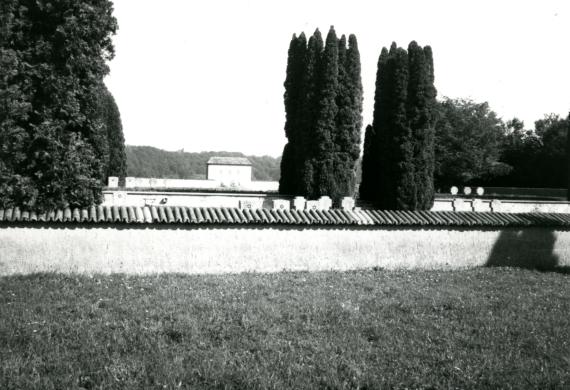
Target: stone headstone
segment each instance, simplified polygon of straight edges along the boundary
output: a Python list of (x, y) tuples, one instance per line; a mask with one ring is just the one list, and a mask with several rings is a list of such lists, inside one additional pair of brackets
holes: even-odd
[(262, 208), (262, 204), (263, 202), (262, 200), (252, 199), (243, 199), (245, 200), (240, 200), (239, 205), (240, 205), (240, 209), (258, 209)]
[(490, 205), (491, 207), (491, 211), (496, 212), (500, 212), (501, 210), (502, 204), (500, 200), (495, 199), (493, 200), (492, 200)]
[(455, 198), (457, 199), (453, 199), (452, 205), (453, 207), (453, 211), (466, 211), (471, 210), (471, 205), (463, 199), (459, 198)]
[(472, 202), (472, 210), (477, 212), (481, 212), (488, 211), (490, 210), (486, 208), (484, 203), (479, 199), (474, 199)]
[(123, 191), (116, 191), (114, 192), (113, 193), (113, 205), (116, 206), (121, 206), (126, 205), (127, 201), (127, 192)]
[(318, 200), (310, 200), (306, 202), (306, 209), (309, 210), (320, 210), (320, 204)]
[(321, 196), (318, 201), (319, 203), (319, 210), (329, 210), (332, 206), (332, 201), (330, 197), (326, 196)]
[(136, 182), (135, 177), (126, 177), (125, 180), (125, 187), (128, 188), (132, 188), (136, 187)]
[(304, 197), (298, 196), (294, 198), (293, 203), (295, 209), (298, 210), (303, 210), (305, 209), (306, 201)]
[(344, 197), (341, 202), (341, 206), (343, 210), (353, 210), (355, 205), (355, 202), (353, 198), (351, 197)]
[(110, 176), (109, 178), (108, 176), (108, 187), (111, 188), (117, 188), (119, 185), (119, 178), (114, 176)]
[(273, 200), (273, 209), (278, 210), (289, 210), (290, 208), (290, 201), (282, 199), (277, 199)]

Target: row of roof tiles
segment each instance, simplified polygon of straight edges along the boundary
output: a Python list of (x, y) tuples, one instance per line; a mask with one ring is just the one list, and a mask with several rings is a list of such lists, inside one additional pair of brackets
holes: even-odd
[(23, 222), (100, 223), (139, 223), (154, 224), (158, 223), (175, 224), (276, 224), (299, 225), (343, 225), (410, 226), (414, 225), (431, 226), (539, 226), (570, 227), (570, 214), (538, 213), (520, 213), (514, 214), (481, 212), (415, 211), (347, 210), (338, 209), (322, 210), (284, 210), (199, 207), (155, 206), (136, 207), (132, 206), (98, 206), (85, 209), (62, 209), (41, 213), (14, 208), (0, 209), (0, 222), (8, 223)]

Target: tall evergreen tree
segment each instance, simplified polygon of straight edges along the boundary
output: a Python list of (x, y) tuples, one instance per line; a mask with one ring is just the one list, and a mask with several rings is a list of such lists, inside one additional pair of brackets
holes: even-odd
[(351, 159), (356, 163), (360, 155), (361, 132), (362, 124), (363, 94), (363, 89), (361, 77), (361, 70), (360, 55), (357, 40), (355, 35), (351, 34), (349, 37), (349, 45), (345, 64), (346, 72), (349, 82), (349, 94), (351, 103), (352, 121), (350, 128), (350, 145), (347, 149)]
[(413, 140), (412, 132), (408, 122), (406, 113), (407, 93), (409, 78), (408, 55), (405, 49), (398, 48), (395, 55), (392, 60), (393, 63), (390, 69), (392, 73), (392, 85), (389, 85), (389, 95), (391, 103), (391, 110), (388, 122), (389, 126), (387, 130), (390, 135), (390, 140), (391, 148), (394, 152), (393, 156), (394, 160), (389, 162), (392, 166), (394, 174), (393, 181), (395, 188), (395, 193), (389, 198), (385, 204), (391, 208), (407, 210), (408, 209), (415, 209), (417, 204), (416, 191)]
[(376, 136), (372, 125), (367, 125), (365, 132), (363, 152), (362, 163), (362, 177), (359, 189), (359, 198), (365, 200), (375, 200), (377, 192), (375, 186), (378, 182), (378, 177), (377, 173), (378, 169), (377, 154), (374, 149), (374, 144), (376, 141)]
[(346, 39), (343, 34), (339, 42), (339, 56), (338, 90), (336, 102), (338, 108), (335, 139), (336, 150), (335, 163), (335, 191), (330, 195), (337, 201), (344, 196), (352, 196), (356, 182), (355, 165), (360, 153), (360, 131), (362, 124), (362, 85), (360, 75), (360, 58), (356, 39), (354, 35), (349, 36), (349, 49), (346, 48)]
[(100, 201), (102, 166), (99, 156), (104, 148), (104, 139), (101, 135), (97, 117), (97, 96), (99, 84), (108, 70), (106, 62), (114, 56), (111, 35), (116, 31), (116, 21), (112, 14), (112, 3), (107, 0), (64, 0), (52, 3), (14, 0), (3, 0), (0, 15), (0, 108), (0, 207), (15, 206), (40, 209), (67, 206), (86, 206)]
[(414, 40), (408, 45), (410, 79), (408, 86), (407, 117), (412, 131), (413, 141), (416, 196), (418, 209), (429, 209), (433, 206), (434, 188), (433, 180), (434, 162), (434, 130), (432, 117), (435, 101), (435, 96), (433, 92), (433, 80), (432, 65), (428, 64), (426, 52), (432, 53), (428, 46), (424, 51)]
[(433, 122), (436, 90), (433, 84), (433, 61), (430, 47), (420, 48), (415, 41), (409, 45), (409, 52), (392, 44), (390, 50), (383, 49), (379, 58), (376, 86), (373, 122), (373, 128), (367, 131), (370, 140), (365, 140), (365, 153), (362, 164), (363, 174), (360, 193), (361, 199), (372, 201), (379, 207), (385, 209), (430, 209), (433, 203), (434, 135)]
[(321, 72), (322, 54), (324, 45), (320, 31), (317, 28), (313, 35), (309, 38), (307, 50), (303, 97), (304, 103), (300, 116), (302, 133), (301, 139), (303, 158), (299, 186), (297, 194), (304, 196), (309, 196), (314, 193), (315, 170), (313, 166), (314, 161), (313, 158), (317, 152), (314, 139), (315, 140), (316, 134), (315, 129), (319, 112), (319, 106), (321, 82)]
[(290, 45), (288, 54), (287, 75), (284, 85), (285, 89), (284, 97), (286, 116), (285, 131), (288, 142), (284, 149), (281, 164), (281, 174), (279, 192), (287, 194), (295, 194), (298, 190), (298, 182), (304, 161), (302, 133), (304, 124), (301, 112), (305, 103), (305, 90), (304, 86), (305, 80), (306, 56), (306, 39), (304, 33), (301, 33), (299, 37), (293, 36)]
[(127, 174), (127, 166), (125, 144), (120, 113), (117, 105), (113, 96), (103, 84), (101, 99), (101, 112), (105, 133), (105, 137), (108, 155), (106, 159), (105, 174), (105, 179), (110, 176), (116, 176), (123, 179)]
[(320, 73), (320, 82), (318, 106), (318, 111), (314, 131), (314, 153), (312, 157), (312, 162), (314, 178), (314, 185), (311, 193), (307, 194), (311, 198), (316, 198), (326, 195), (336, 197), (335, 168), (335, 146), (336, 118), (338, 110), (336, 99), (338, 91), (338, 74), (339, 70), (338, 57), (338, 40), (332, 25), (327, 36), (322, 58)]
[(567, 199), (570, 200), (570, 111), (569, 113), (566, 122), (567, 127), (566, 138), (567, 136), (566, 142), (566, 154), (567, 162), (566, 160), (567, 166)]
[(425, 128), (425, 141), (424, 146), (425, 160), (425, 170), (424, 193), (419, 207), (424, 210), (430, 210), (433, 206), (435, 191), (434, 179), (435, 167), (435, 141), (436, 135), (435, 126), (437, 119), (437, 90), (435, 86), (435, 79), (433, 57), (431, 46), (424, 46), (424, 52), (428, 75), (426, 89), (426, 103), (425, 112), (426, 116), (424, 124)]
[(362, 87), (360, 77), (360, 61), (356, 38), (351, 35), (348, 49), (345, 35), (338, 39), (332, 26), (328, 32), (325, 46), (318, 28), (310, 38), (307, 45), (303, 36), (303, 54), (298, 56), (303, 60), (296, 63), (295, 36), (291, 43), (285, 84), (286, 132), (288, 142), (284, 149), (282, 164), (282, 179), (280, 183), (280, 192), (301, 195), (311, 198), (327, 195), (337, 202), (343, 196), (352, 195), (355, 184), (355, 166), (359, 153), (362, 101)]
[(389, 171), (380, 169), (390, 158), (390, 150), (387, 143), (388, 139), (386, 131), (378, 133), (377, 129), (386, 127), (386, 100), (385, 86), (388, 79), (387, 75), (388, 61), (390, 54), (384, 46), (381, 52), (377, 65), (373, 115), (373, 124), (366, 129), (364, 151), (362, 162), (362, 178), (359, 195), (361, 199), (373, 202), (379, 205), (381, 193), (380, 188), (387, 189), (390, 184), (389, 175)]

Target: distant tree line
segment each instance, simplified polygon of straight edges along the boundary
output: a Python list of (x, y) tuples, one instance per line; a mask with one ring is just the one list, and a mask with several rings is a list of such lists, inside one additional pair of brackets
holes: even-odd
[(123, 174), (125, 169), (122, 131), (118, 111), (112, 97), (103, 84), (103, 78), (109, 71), (106, 61), (112, 59), (114, 52), (111, 37), (116, 32), (117, 24), (112, 14), (112, 2), (107, 0), (61, 0), (52, 2), (25, 0), (3, 0), (0, 4), (0, 207), (15, 206), (40, 209), (68, 206), (85, 206), (100, 202), (102, 182), (108, 173)]
[(284, 149), (281, 164), (280, 193), (300, 195), (313, 199), (323, 195), (331, 196), (336, 202), (343, 196), (349, 196), (354, 193), (356, 182), (356, 163), (360, 154), (360, 131), (362, 123), (362, 88), (360, 72), (360, 58), (356, 37), (350, 34), (348, 41), (344, 35), (339, 39), (331, 26), (324, 43), (318, 28), (308, 41), (303, 33), (293, 36), (289, 49), (284, 99), (286, 115), (285, 132), (288, 141)]
[(232, 156), (247, 157), (252, 164), (252, 179), (264, 181), (278, 181), (280, 173), (280, 163), (281, 159), (268, 156), (247, 156), (238, 152), (223, 152), (225, 151), (192, 153), (181, 151), (167, 151), (148, 146), (134, 146), (126, 145), (127, 165), (127, 176), (181, 179), (205, 179), (207, 172), (207, 161), (214, 156)]

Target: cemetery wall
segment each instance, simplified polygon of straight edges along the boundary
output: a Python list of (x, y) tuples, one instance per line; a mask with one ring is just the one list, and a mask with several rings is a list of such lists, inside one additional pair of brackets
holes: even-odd
[(285, 225), (141, 225), (45, 223), (34, 222), (0, 226), (0, 275), (25, 274), (36, 272), (121, 273), (137, 274), (171, 272), (196, 274), (217, 273), (341, 270), (377, 267), (388, 269), (459, 269), (492, 265), (531, 267), (570, 267), (570, 230), (563, 228), (533, 227), (504, 227), (500, 228), (462, 227), (317, 226)]
[[(265, 208), (272, 208), (274, 200), (283, 200), (289, 202), (293, 208), (293, 197), (264, 192), (263, 186), (269, 182), (251, 182), (259, 187), (259, 192), (254, 192), (256, 188), (249, 189), (250, 192), (225, 192), (220, 191), (212, 192), (179, 192), (173, 191), (103, 190), (103, 206), (133, 206), (164, 205), (194, 207), (240, 207), (240, 203), (247, 201)], [(565, 201), (553, 201), (494, 199), (436, 198), (431, 211), (467, 211), (490, 212), (521, 213), (539, 212), (544, 213), (570, 213), (570, 203)], [(368, 208), (366, 204), (357, 201), (357, 207)]]

